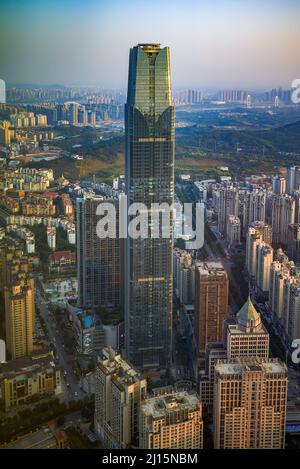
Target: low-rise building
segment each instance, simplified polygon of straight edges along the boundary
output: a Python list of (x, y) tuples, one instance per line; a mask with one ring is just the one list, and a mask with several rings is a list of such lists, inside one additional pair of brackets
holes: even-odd
[(52, 253), (49, 257), (49, 270), (52, 272), (57, 271), (55, 272), (60, 272), (67, 271), (71, 269), (75, 268), (76, 262), (76, 256), (74, 252), (70, 251), (57, 251)]
[(19, 359), (13, 360), (0, 365), (0, 373), (1, 393), (4, 403), (6, 411), (27, 403), (35, 397), (40, 397), (48, 395), (57, 395), (61, 393), (61, 375), (60, 371), (55, 365), (53, 356), (49, 353), (33, 355)]

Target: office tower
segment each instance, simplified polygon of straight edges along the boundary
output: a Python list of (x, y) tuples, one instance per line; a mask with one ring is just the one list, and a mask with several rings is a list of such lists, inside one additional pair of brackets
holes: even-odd
[(258, 313), (249, 297), (236, 316), (236, 320), (225, 320), (223, 325), (224, 329), (224, 341), (217, 343), (211, 343), (207, 344), (205, 352), (205, 375), (201, 376), (200, 381), (200, 398), (204, 408), (211, 414), (213, 403), (214, 381), (214, 367), (218, 361), (224, 359), (229, 361), (239, 357), (254, 357), (269, 358), (269, 335), (262, 322), (260, 314)]
[(229, 215), (233, 215), (238, 216), (239, 200), (239, 192), (238, 188), (231, 186), (226, 186), (220, 188), (217, 192), (216, 197), (218, 201), (217, 203), (218, 209), (217, 207), (218, 215), (218, 231), (224, 235), (226, 234), (226, 226), (227, 220)]
[(221, 262), (204, 262), (196, 265), (195, 286), (195, 335), (198, 352), (199, 354), (205, 351), (205, 347), (208, 342), (219, 342), (222, 338), (222, 332), (223, 322), (228, 312), (228, 278), (227, 273)]
[(203, 449), (203, 431), (202, 406), (198, 395), (194, 392), (183, 391), (175, 392), (169, 392), (166, 389), (165, 394), (157, 395), (148, 398), (141, 404), (139, 422), (139, 448), (148, 449)]
[(250, 224), (250, 227), (253, 228), (260, 233), (262, 240), (263, 241), (268, 244), (271, 245), (272, 243), (272, 227), (262, 221), (255, 221)]
[(286, 365), (276, 359), (252, 358), (246, 358), (215, 364), (214, 402), (213, 406), (214, 442), (214, 449), (284, 449), (285, 441), (285, 424), (287, 400), (287, 393), (288, 375)]
[(35, 317), (34, 286), (34, 280), (31, 278), (23, 278), (18, 280), (14, 280), (13, 283), (5, 287), (4, 291), (5, 313), (6, 337), (6, 344), (9, 355), (12, 360), (29, 355), (33, 350), (33, 341)]
[(300, 267), (300, 224), (298, 223), (296, 224), (292, 224), (288, 226), (287, 245), (287, 254), (290, 260), (291, 260), (295, 263), (297, 267)]
[[(86, 195), (81, 199), (77, 199), (76, 212), (77, 226), (77, 267), (78, 289), (78, 305), (87, 308), (105, 307), (103, 308), (114, 308), (119, 306), (121, 301), (121, 295), (120, 290), (122, 265), (121, 264), (121, 244), (119, 236), (118, 221), (118, 201), (104, 198), (100, 196), (94, 196)], [(100, 238), (97, 233), (97, 224), (101, 219), (97, 212), (101, 204), (107, 204), (111, 204), (115, 207), (116, 215), (116, 236), (112, 237)]]
[(240, 244), (241, 240), (241, 225), (239, 217), (238, 217), (234, 215), (229, 215), (227, 221), (226, 235), (226, 239), (229, 245), (229, 246), (233, 246), (237, 244)]
[(277, 195), (280, 195), (285, 193), (286, 189), (286, 180), (284, 177), (277, 175), (272, 177), (272, 192)]
[(295, 202), (294, 198), (288, 195), (274, 195), (271, 200), (271, 222), (273, 233), (273, 243), (286, 245), (287, 239), (288, 225), (294, 223), (295, 217)]
[(260, 314), (258, 313), (249, 297), (247, 301), (239, 311), (236, 317), (236, 324), (228, 324), (227, 331), (227, 360), (231, 360), (240, 357), (254, 357), (269, 358), (269, 335), (262, 322)]
[[(159, 44), (140, 44), (130, 50), (129, 71), (125, 126), (126, 156), (126, 192), (129, 206), (133, 203), (143, 203), (147, 208), (147, 215), (152, 215), (151, 204), (155, 203), (159, 204), (166, 203), (169, 207), (173, 204), (174, 194), (174, 109), (171, 96), (169, 47), (161, 48)], [(169, 227), (170, 237), (163, 238), (161, 232), (158, 238), (151, 237), (151, 216), (145, 229), (147, 238), (134, 239), (128, 235), (126, 246), (125, 265), (125, 330), (126, 352), (128, 359), (139, 367), (145, 369), (158, 368), (165, 369), (171, 361), (171, 347), (173, 279), (172, 266), (173, 231), (172, 213), (165, 229)]]
[(106, 448), (114, 448), (123, 449), (129, 447), (138, 436), (138, 412), (141, 402), (145, 398), (147, 390), (147, 383), (137, 371), (117, 353), (110, 348), (104, 348), (101, 356), (97, 364), (95, 376), (95, 429)]
[(270, 268), (273, 261), (273, 250), (271, 246), (262, 241), (256, 246), (257, 252), (256, 251), (257, 265), (255, 278), (256, 280), (256, 287), (262, 294), (267, 296), (269, 291), (270, 285)]

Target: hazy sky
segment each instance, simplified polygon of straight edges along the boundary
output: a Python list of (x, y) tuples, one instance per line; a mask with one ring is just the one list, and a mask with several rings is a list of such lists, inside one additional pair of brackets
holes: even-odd
[(278, 86), (290, 86), (293, 79), (300, 77), (300, 0), (99, 0), (0, 0), (0, 77), (12, 83), (42, 83), (91, 84), (106, 87), (126, 87), (129, 48), (140, 42), (158, 42), (171, 47), (172, 81), (175, 88), (191, 86), (199, 88), (240, 87), (251, 89)]

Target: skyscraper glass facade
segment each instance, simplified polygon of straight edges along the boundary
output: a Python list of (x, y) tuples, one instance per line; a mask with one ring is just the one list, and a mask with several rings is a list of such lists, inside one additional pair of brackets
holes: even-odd
[(171, 94), (169, 47), (161, 48), (159, 44), (141, 44), (131, 49), (130, 54), (127, 103), (125, 107), (126, 149), (126, 190), (129, 206), (133, 203), (142, 203), (146, 205), (149, 216), (147, 229), (149, 237), (134, 239), (127, 237), (125, 257), (125, 337), (127, 358), (142, 369), (165, 369), (170, 361), (171, 353), (172, 307), (172, 265), (173, 227), (172, 214), (169, 221), (170, 237), (163, 238), (162, 233), (156, 238), (150, 237), (151, 227), (150, 207), (152, 203), (172, 205), (174, 196), (174, 111)]

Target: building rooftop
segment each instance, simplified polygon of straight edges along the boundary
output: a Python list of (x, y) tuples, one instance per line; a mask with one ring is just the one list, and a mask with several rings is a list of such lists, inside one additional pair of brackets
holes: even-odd
[(229, 362), (227, 361), (221, 361), (215, 365), (215, 371), (220, 375), (241, 375), (250, 372), (264, 372), (268, 374), (275, 374), (273, 375), (282, 374), (287, 377), (287, 368), (285, 364), (277, 359), (250, 358), (239, 358), (234, 361)]
[(40, 429), (36, 431), (32, 432), (13, 441), (9, 443), (5, 444), (0, 447), (3, 449), (56, 449), (59, 442), (66, 441), (66, 435), (64, 431), (56, 432), (47, 426), (45, 426)]
[(141, 405), (141, 409), (144, 414), (152, 417), (156, 419), (160, 418), (164, 418), (172, 412), (177, 412), (181, 410), (188, 410), (193, 411), (198, 410), (199, 401), (199, 397), (195, 391), (179, 391), (157, 396), (147, 398)]
[(102, 354), (98, 363), (98, 367), (106, 374), (113, 374), (112, 379), (117, 386), (124, 386), (128, 385), (133, 384), (143, 379), (142, 375), (130, 364), (122, 358), (120, 354), (116, 352), (110, 347), (105, 347), (107, 348), (102, 349)]
[(201, 275), (223, 276), (227, 276), (227, 273), (222, 263), (222, 262), (211, 261), (209, 262), (203, 262), (197, 263), (197, 267)]
[(16, 377), (20, 375), (21, 376), (34, 372), (42, 368), (55, 368), (54, 358), (50, 351), (46, 351), (38, 354), (37, 353), (31, 356), (9, 361), (10, 362), (0, 364), (0, 378), (14, 376)]
[(138, 47), (140, 47), (144, 49), (160, 49), (161, 46), (160, 43), (140, 43), (139, 42)]

